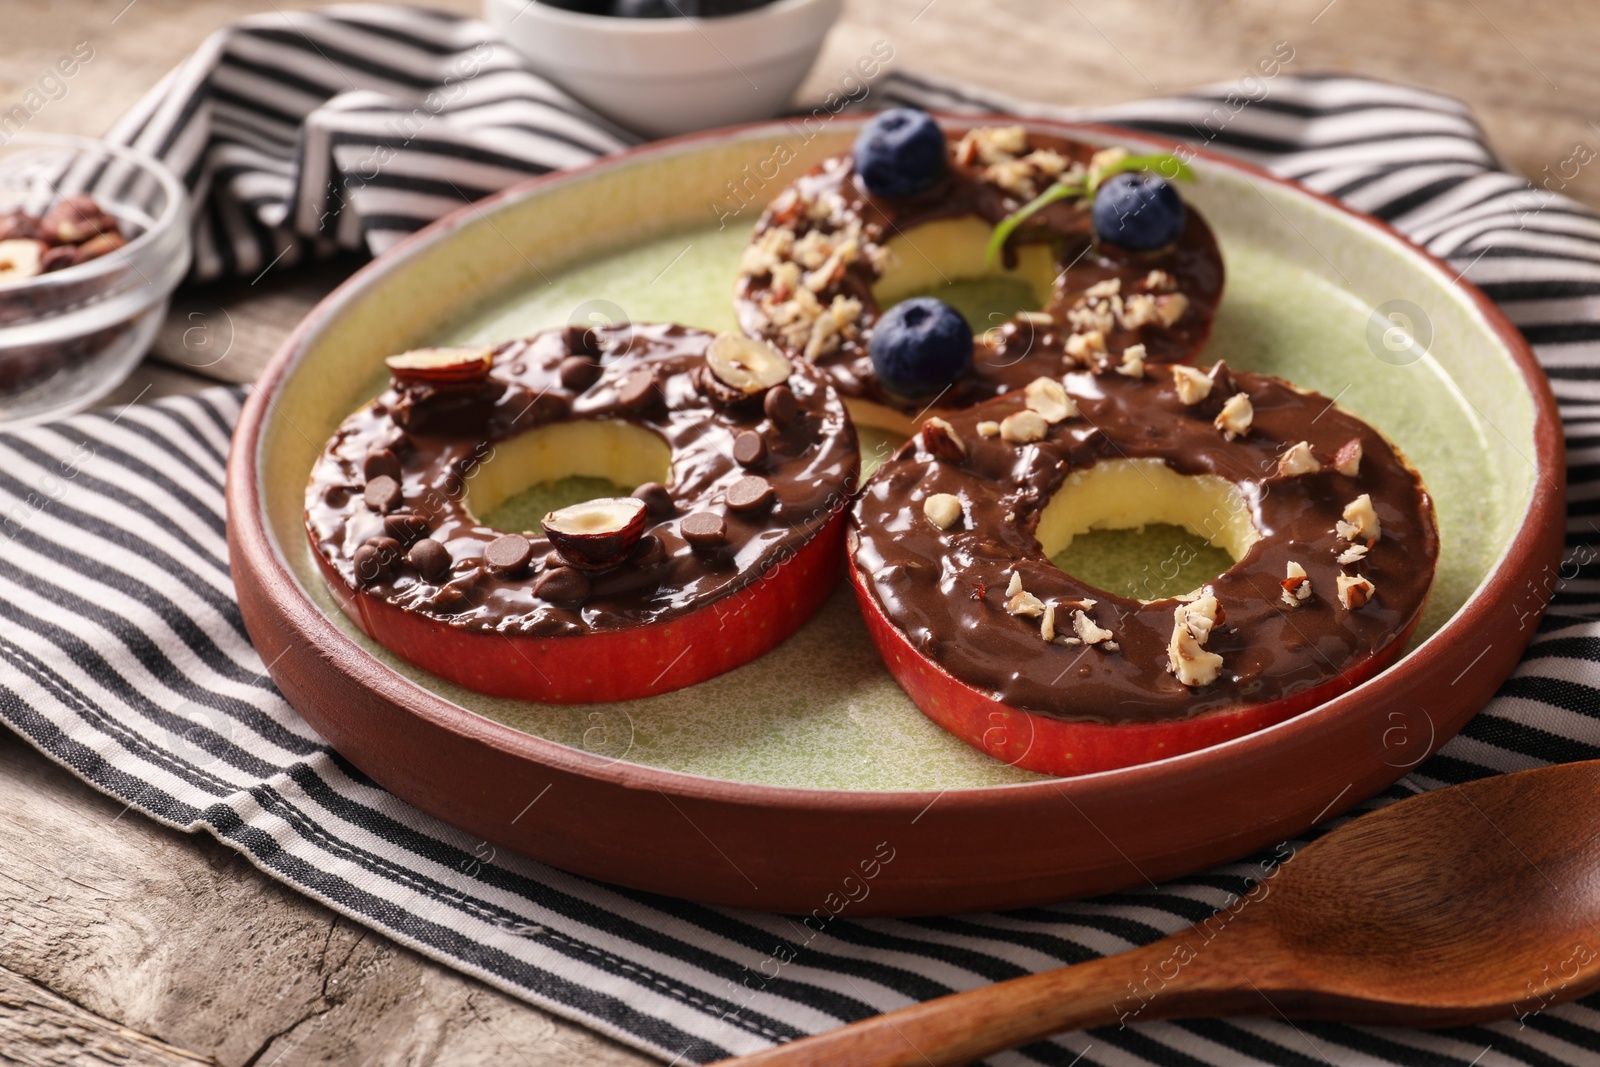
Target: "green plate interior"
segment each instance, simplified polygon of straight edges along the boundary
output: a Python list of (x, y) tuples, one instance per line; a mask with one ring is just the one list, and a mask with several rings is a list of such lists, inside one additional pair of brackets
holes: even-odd
[[(666, 198), (677, 188), (716, 189), (752, 148), (733, 141), (574, 182), (500, 210), (490, 226), (467, 224), (358, 299), (318, 337), (285, 386), (262, 452), (267, 517), (307, 593), (356, 641), (398, 671), (462, 706), (522, 730), (602, 755), (712, 777), (810, 788), (951, 789), (1024, 781), (1038, 777), (983, 756), (928, 722), (880, 666), (848, 589), (841, 589), (815, 620), (773, 654), (710, 682), (648, 700), (593, 706), (551, 706), (486, 698), (413, 668), (366, 638), (340, 614), (315, 570), (299, 523), (300, 495), (315, 449), (347, 411), (382, 385), (382, 355), (425, 342), (499, 341), (595, 314), (733, 328), (730, 292), (754, 207), (728, 227), (692, 226), (699, 215)], [(1437, 504), (1443, 549), (1434, 590), (1414, 643), (1424, 641), (1464, 604), (1506, 546), (1530, 498), (1532, 406), (1506, 353), (1466, 299), (1404, 251), (1339, 214), (1293, 193), (1212, 168), (1189, 190), (1221, 235), (1230, 280), (1205, 362), (1218, 358), (1323, 392), (1384, 431), (1420, 470)], [(1119, 593), (1147, 587), (1163, 594), (1193, 587), (1227, 562), (1220, 552), (1169, 526), (1135, 532), (1099, 532), (1080, 539), (1057, 561)], [(1371, 338), (1372, 308), (1400, 298), (1422, 308), (1432, 340), (1425, 354), (1401, 365)], [(659, 209), (585, 240), (582, 215), (552, 224), (552, 216), (617, 197), (617, 185)], [(549, 491), (510, 505), (524, 527), (550, 504)], [(568, 227), (562, 257), (549, 257), (538, 230)], [(876, 434), (862, 444), (869, 463), (895, 443)], [(1174, 578), (1163, 562), (1192, 559)]]

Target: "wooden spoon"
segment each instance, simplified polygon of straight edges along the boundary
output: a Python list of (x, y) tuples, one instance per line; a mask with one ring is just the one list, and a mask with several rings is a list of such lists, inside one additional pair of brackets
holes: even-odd
[(1189, 929), (1133, 951), (947, 996), (736, 1060), (746, 1067), (956, 1065), (1068, 1030), (1161, 1019), (1253, 1015), (1428, 1027), (1525, 1017), (1600, 987), (1600, 760), (1507, 774), (1412, 797), (1351, 821), (1300, 851), (1217, 915)]

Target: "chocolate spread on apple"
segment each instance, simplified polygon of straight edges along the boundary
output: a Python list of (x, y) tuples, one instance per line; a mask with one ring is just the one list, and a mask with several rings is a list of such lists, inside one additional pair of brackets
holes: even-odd
[[(846, 505), (860, 469), (855, 435), (841, 400), (816, 370), (797, 362), (780, 385), (745, 381), (743, 393), (718, 380), (717, 399), (709, 395), (707, 351), (714, 335), (678, 325), (626, 325), (550, 331), (485, 350), (431, 350), (390, 359), (396, 375), (382, 395), (344, 420), (313, 469), (306, 495), (306, 524), (312, 547), (348, 586), (462, 630), (552, 636), (641, 626), (689, 613), (749, 584), (809, 541)], [(639, 486), (637, 508), (620, 499), (609, 506), (626, 528), (595, 535), (614, 535), (622, 558), (609, 560), (601, 543), (564, 557), (543, 530), (503, 531), (485, 525), (467, 509), (466, 496), (473, 474), (505, 441), (542, 426), (576, 420), (624, 420), (659, 436), (671, 451), (671, 480)]]
[[(1032, 407), (1021, 390), (944, 417), (964, 450), (951, 450), (944, 427), (924, 428), (879, 469), (853, 506), (850, 539), (855, 562), (869, 592), (912, 645), (955, 677), (1010, 706), (1059, 719), (1119, 724), (1181, 720), (1215, 709), (1275, 702), (1337, 678), (1408, 634), (1428, 595), (1440, 547), (1432, 504), (1417, 475), (1375, 429), (1321, 397), (1274, 378), (1218, 368), (1206, 397), (1187, 404), (1176, 386), (1192, 368), (1151, 367), (1146, 377), (1074, 372), (1061, 379), (1077, 413), (1049, 424), (1041, 439), (1027, 441), (1029, 425), (1004, 420)], [(1233, 567), (1207, 585), (1215, 615), (1195, 624), (1201, 638), (1188, 652), (1221, 658), (1214, 678), (1181, 680), (1173, 648), (1181, 597), (1147, 601), (1096, 588), (1051, 564), (1035, 535), (1042, 511), (1071, 473), (1108, 460), (1155, 458), (1180, 475), (1217, 475), (1237, 485), (1260, 538)], [(1051, 642), (1039, 608), (1053, 607)], [(922, 437), (941, 442), (942, 455), (933, 454)]]
[[(974, 129), (952, 147), (949, 170), (930, 190), (903, 198), (875, 198), (860, 187), (849, 155), (826, 159), (780, 194), (758, 220), (736, 284), (736, 306), (742, 329), (823, 366), (840, 392), (907, 412), (921, 412), (928, 403), (891, 395), (877, 380), (867, 345), (881, 311), (872, 289), (887, 267), (885, 244), (899, 234), (915, 245), (916, 227), (939, 220), (973, 215), (992, 227), (1045, 189), (1060, 170), (1088, 166), (1098, 147), (1016, 128)], [(1043, 312), (1018, 315), (1002, 324), (972, 323), (976, 335), (972, 367), (935, 401), (941, 410), (963, 407), (1058, 372), (1064, 358), (1085, 366), (1118, 361), (1128, 347), (1142, 344), (1149, 363), (1191, 360), (1209, 335), (1224, 283), (1223, 260), (1210, 227), (1190, 204), (1184, 229), (1173, 246), (1152, 252), (1136, 252), (1094, 240), (1090, 198), (1069, 198), (1044, 206), (1012, 233), (1003, 252), (1009, 267), (1023, 245), (1046, 244), (1054, 250), (1057, 267), (1053, 298)], [(981, 135), (996, 133), (1026, 137), (1013, 153), (987, 144)]]

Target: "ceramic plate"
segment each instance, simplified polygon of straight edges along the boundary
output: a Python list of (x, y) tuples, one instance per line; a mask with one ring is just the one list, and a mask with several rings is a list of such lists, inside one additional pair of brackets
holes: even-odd
[[(1388, 434), (1421, 472), (1437, 503), (1443, 548), (1434, 592), (1411, 649), (1393, 668), (1347, 695), (1280, 725), (1210, 749), (1135, 768), (1057, 781), (1006, 766), (960, 743), (925, 720), (879, 664), (847, 588), (795, 637), (763, 659), (708, 683), (647, 700), (595, 706), (545, 706), (484, 698), (408, 666), (365, 638), (335, 607), (311, 560), (302, 525), (302, 493), (313, 459), (342, 417), (383, 385), (383, 356), (426, 343), (502, 339), (598, 314), (730, 329), (737, 257), (762, 206), (795, 174), (850, 145), (859, 120), (840, 117), (822, 134), (774, 123), (668, 141), (516, 188), (450, 216), (369, 265), (314, 310), (273, 360), (247, 406), (234, 442), (228, 492), (233, 570), (250, 633), (288, 699), (346, 757), (396, 794), (472, 834), (571, 871), (640, 888), (730, 905), (809, 913), (886, 843), (895, 852), (853, 914), (903, 914), (1011, 907), (1112, 890), (1189, 872), (1282, 840), (1382, 789), (1462, 726), (1512, 670), (1531, 633), (1561, 547), (1563, 456), (1553, 398), (1525, 342), (1481, 294), (1382, 225), (1246, 165), (1201, 154), (1186, 193), (1220, 235), (1230, 280), (1203, 359), (1280, 375), (1329, 395)], [(1111, 588), (1146, 580), (1180, 549), (1170, 532), (1081, 538), (1063, 564)], [(1038, 129), (1091, 141), (1163, 146), (1119, 131), (1037, 122)], [(967, 293), (972, 317), (984, 319), (983, 293)], [(869, 457), (890, 443), (865, 440)]]

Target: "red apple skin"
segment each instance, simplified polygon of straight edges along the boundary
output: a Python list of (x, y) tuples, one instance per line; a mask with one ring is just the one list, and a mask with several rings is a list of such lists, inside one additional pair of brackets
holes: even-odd
[(792, 635), (826, 602), (842, 575), (845, 511), (841, 508), (808, 543), (736, 592), (670, 621), (627, 629), (548, 637), (494, 634), (457, 629), (421, 613), (404, 610), (364, 590), (354, 590), (314, 548), (313, 553), (340, 607), (367, 635), (407, 661), (461, 686), (493, 696), (549, 703), (611, 702), (657, 695), (707, 680), (759, 657)]
[(1204, 748), (1274, 725), (1330, 700), (1376, 675), (1397, 658), (1420, 618), (1421, 608), (1402, 634), (1375, 655), (1353, 665), (1347, 672), (1315, 687), (1274, 702), (1206, 712), (1191, 719), (1159, 723), (1113, 724), (1064, 721), (1010, 706), (960, 680), (917, 650), (885, 614), (851, 557), (848, 570), (869, 633), (890, 673), (927, 717), (973, 747), (1005, 763), (1047, 775), (1070, 777), (1144, 764)]

